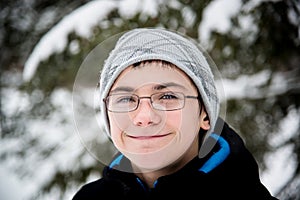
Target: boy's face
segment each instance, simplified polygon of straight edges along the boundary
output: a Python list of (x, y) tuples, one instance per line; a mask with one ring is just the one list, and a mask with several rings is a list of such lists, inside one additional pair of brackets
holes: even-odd
[[(173, 163), (179, 162), (183, 160), (189, 160), (198, 154), (198, 133), (201, 128), (208, 130), (209, 126), (204, 120), (206, 113), (200, 111), (199, 100), (186, 97), (184, 108), (177, 110), (169, 111), (155, 110), (152, 106), (149, 98), (142, 98), (136, 110), (120, 113), (108, 111), (108, 115), (110, 126), (112, 140), (117, 149), (130, 159), (134, 164), (140, 168), (150, 170), (161, 169)], [(197, 90), (185, 73), (175, 67), (162, 67), (158, 62), (151, 62), (142, 67), (129, 67), (123, 71), (115, 82), (110, 91), (110, 95), (123, 93), (130, 94), (134, 94), (140, 97), (149, 97), (153, 94), (160, 92), (177, 92), (192, 96), (198, 96)]]

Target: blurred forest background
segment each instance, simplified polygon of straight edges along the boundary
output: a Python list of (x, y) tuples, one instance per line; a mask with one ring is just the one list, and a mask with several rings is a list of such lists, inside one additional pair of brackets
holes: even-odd
[[(98, 161), (85, 149), (77, 135), (73, 117), (72, 99), (73, 85), (80, 66), (91, 50), (104, 40), (118, 33), (138, 27), (163, 27), (186, 34), (195, 39), (204, 47), (215, 62), (223, 78), (227, 108), (226, 119), (243, 137), (247, 145), (258, 161), (264, 183), (279, 199), (300, 199), (300, 136), (300, 2), (296, 0), (234, 0), (230, 1), (220, 0), (205, 0), (201, 1), (185, 0), (140, 0), (112, 1), (67, 0), (63, 1), (43, 0), (8, 0), (0, 2), (0, 45), (1, 49), (0, 60), (1, 70), (0, 81), (0, 115), (1, 119), (0, 152), (0, 200), (70, 199), (80, 186), (99, 177), (103, 164)], [(79, 18), (74, 18), (75, 14), (84, 9), (97, 9), (97, 13), (87, 12)], [(93, 20), (88, 31), (81, 23), (90, 18)], [(36, 70), (28, 61), (37, 57)], [(55, 32), (56, 37), (46, 43), (47, 37)], [(82, 109), (87, 108), (92, 106), (83, 104)], [(65, 31), (59, 35), (60, 29)], [(104, 147), (107, 141), (101, 143)]]

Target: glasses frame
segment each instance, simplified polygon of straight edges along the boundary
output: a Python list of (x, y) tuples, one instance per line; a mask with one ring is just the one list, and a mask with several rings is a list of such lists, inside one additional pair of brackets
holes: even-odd
[(155, 108), (153, 105), (152, 97), (155, 95), (165, 93), (169, 93), (167, 92), (156, 92), (158, 93), (154, 93), (149, 96), (143, 96), (141, 97), (135, 94), (131, 94), (132, 96), (136, 96), (137, 98), (137, 104), (135, 108), (125, 111), (115, 111), (108, 108), (108, 103), (110, 95), (111, 96), (125, 94), (130, 94), (128, 93), (124, 93), (114, 94), (108, 95), (105, 99), (104, 97), (103, 101), (105, 104), (107, 110), (114, 113), (125, 113), (132, 112), (138, 109), (138, 108), (140, 104), (140, 100), (143, 99), (149, 99), (150, 101), (151, 106), (154, 110), (165, 111), (172, 111), (179, 110), (183, 109), (185, 105), (185, 101), (187, 98), (190, 99), (194, 99), (201, 100), (200, 96), (185, 95), (184, 93), (180, 92), (171, 92), (177, 94), (181, 94), (183, 98), (183, 103), (182, 107), (174, 109), (167, 109), (169, 110)]

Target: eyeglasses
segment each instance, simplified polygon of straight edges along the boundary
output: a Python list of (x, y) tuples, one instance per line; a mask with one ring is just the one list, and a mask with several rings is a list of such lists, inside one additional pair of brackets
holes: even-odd
[(178, 92), (158, 92), (160, 93), (155, 93), (148, 97), (140, 97), (134, 94), (130, 93), (126, 93), (112, 94), (103, 99), (106, 105), (107, 110), (113, 112), (120, 113), (124, 113), (133, 111), (137, 109), (139, 105), (141, 99), (150, 99), (151, 104), (153, 109), (164, 111), (170, 111), (179, 110), (183, 108), (185, 104), (185, 100), (186, 98), (195, 99), (199, 99), (199, 96), (191, 96), (187, 95), (187, 96), (182, 93)]

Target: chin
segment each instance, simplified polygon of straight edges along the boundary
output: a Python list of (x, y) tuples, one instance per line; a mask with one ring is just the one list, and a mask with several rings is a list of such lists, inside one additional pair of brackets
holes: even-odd
[(122, 152), (128, 159), (141, 170), (145, 171), (143, 172), (148, 172), (158, 170), (170, 165), (178, 160), (181, 154), (177, 151), (176, 152), (176, 148), (163, 148), (163, 149), (155, 151), (151, 151), (143, 153)]

